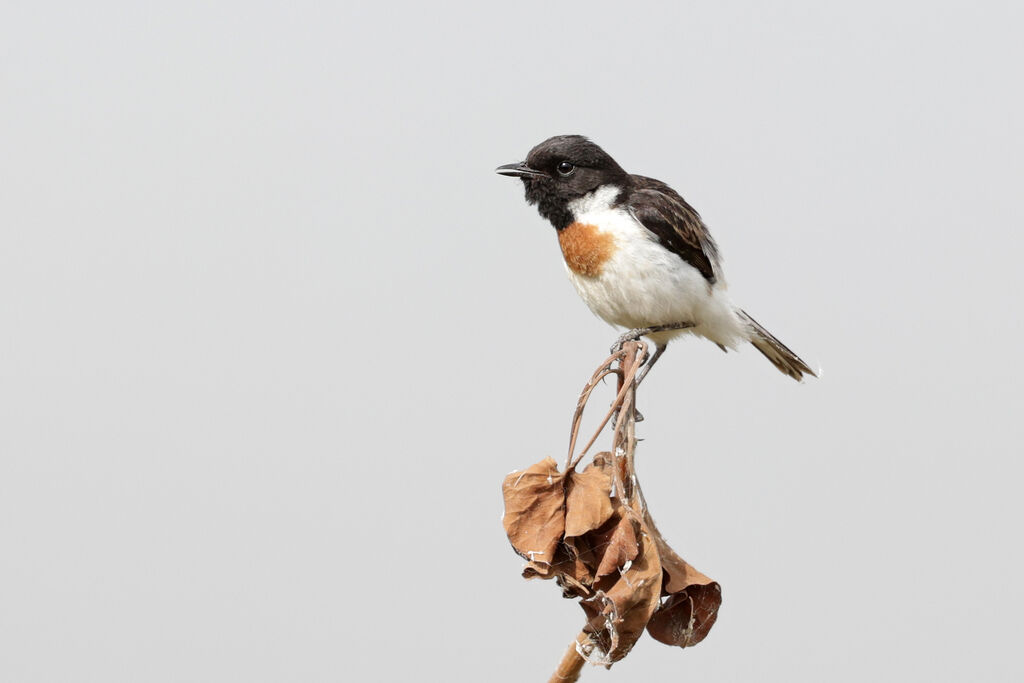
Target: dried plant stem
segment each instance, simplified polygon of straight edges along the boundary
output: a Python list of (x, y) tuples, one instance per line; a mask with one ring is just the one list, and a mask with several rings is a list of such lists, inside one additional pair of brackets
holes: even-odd
[(571, 683), (578, 680), (585, 660), (577, 650), (577, 644), (581, 638), (586, 638), (585, 634), (581, 633), (573, 643), (568, 648), (554, 673), (550, 678), (548, 683)]
[[(572, 423), (566, 469), (574, 468), (587, 453), (611, 418), (618, 410), (620, 418), (615, 426), (616, 438), (617, 442), (625, 421), (633, 422), (636, 417), (631, 407), (634, 401), (635, 381), (639, 369), (647, 359), (646, 345), (639, 341), (625, 342), (620, 350), (608, 357), (596, 371), (581, 393)], [(618, 389), (616, 398), (586, 445), (577, 455), (573, 457), (579, 433), (583, 412), (592, 392), (605, 377), (613, 374), (618, 376)], [(613, 367), (618, 362), (618, 368)], [(628, 410), (622, 411), (623, 406)]]
[[(566, 469), (572, 469), (580, 462), (613, 416), (617, 414), (618, 418), (613, 426), (612, 466), (615, 489), (625, 504), (625, 509), (639, 521), (646, 512), (641, 500), (634, 500), (634, 492), (639, 493), (633, 469), (633, 456), (636, 444), (635, 431), (635, 402), (636, 378), (640, 369), (647, 360), (646, 345), (641, 341), (628, 341), (616, 352), (609, 356), (595, 372), (581, 393), (572, 423), (568, 456)], [(601, 380), (610, 375), (617, 375), (618, 383), (615, 399), (589, 441), (578, 454), (574, 455), (583, 413), (591, 394)], [(565, 653), (549, 683), (570, 683), (578, 680), (586, 659), (577, 651), (578, 644), (588, 642), (591, 637), (585, 632), (581, 632)]]
[[(506, 508), (503, 525), (515, 551), (528, 560), (523, 577), (555, 578), (565, 597), (577, 597), (587, 616), (587, 624), (563, 656), (549, 683), (578, 682), (585, 662), (608, 667), (626, 656), (646, 629), (654, 639), (672, 646), (688, 647), (701, 642), (715, 622), (721, 602), (720, 585), (688, 564), (666, 543), (652, 521), (635, 469), (637, 380), (649, 359), (645, 342), (628, 339), (600, 365), (583, 388), (572, 419), (566, 465), (560, 474), (557, 463), (550, 456), (526, 469), (509, 473), (502, 485)], [(588, 441), (581, 431), (583, 413), (596, 387), (610, 375), (617, 379), (615, 398)], [(593, 461), (579, 472), (575, 470), (607, 427), (611, 427), (611, 448), (593, 456)]]

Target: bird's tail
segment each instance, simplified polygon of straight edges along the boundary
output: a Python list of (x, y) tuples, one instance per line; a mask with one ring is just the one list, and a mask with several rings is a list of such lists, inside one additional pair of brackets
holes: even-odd
[(773, 365), (783, 373), (798, 381), (802, 380), (804, 374), (818, 376), (804, 361), (746, 313), (738, 309), (738, 314), (750, 327), (752, 333), (750, 341), (758, 351), (764, 355)]

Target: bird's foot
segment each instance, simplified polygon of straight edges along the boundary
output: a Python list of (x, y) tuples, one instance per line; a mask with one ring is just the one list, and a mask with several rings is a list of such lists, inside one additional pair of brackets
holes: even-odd
[[(623, 345), (628, 342), (637, 340), (641, 337), (657, 332), (683, 329), (694, 327), (694, 323), (685, 322), (632, 329), (621, 335), (611, 349), (613, 355), (621, 351)], [(639, 359), (639, 364), (644, 367), (633, 379), (634, 385), (634, 391), (638, 387), (667, 348), (665, 342), (657, 345), (653, 355)], [(614, 415), (610, 422), (614, 430), (621, 414), (621, 408)], [(642, 413), (634, 408), (634, 421), (639, 422), (644, 420)]]
[(625, 343), (632, 341), (638, 341), (644, 333), (644, 328), (636, 328), (628, 331), (619, 336), (610, 349), (610, 354), (615, 354), (619, 352)]
[(638, 341), (640, 337), (649, 335), (657, 332), (677, 330), (690, 328), (696, 325), (691, 322), (676, 323), (639, 328), (635, 328), (628, 331), (619, 336), (615, 343), (611, 348), (610, 352), (614, 354), (619, 352), (624, 344), (631, 341)]

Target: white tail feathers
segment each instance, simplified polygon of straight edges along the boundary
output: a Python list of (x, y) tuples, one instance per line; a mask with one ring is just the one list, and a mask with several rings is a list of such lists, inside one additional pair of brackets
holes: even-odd
[(750, 340), (756, 349), (760, 352), (777, 368), (783, 373), (801, 382), (804, 375), (818, 376), (804, 361), (752, 318), (745, 311), (737, 310), (738, 314), (750, 327), (752, 333)]

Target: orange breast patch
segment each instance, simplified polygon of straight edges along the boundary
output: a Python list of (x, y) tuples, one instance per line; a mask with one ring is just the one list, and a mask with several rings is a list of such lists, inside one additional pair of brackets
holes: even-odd
[(595, 225), (575, 222), (558, 232), (558, 238), (565, 262), (572, 271), (580, 275), (594, 277), (600, 275), (603, 266), (615, 252), (615, 239), (610, 233), (601, 233)]

